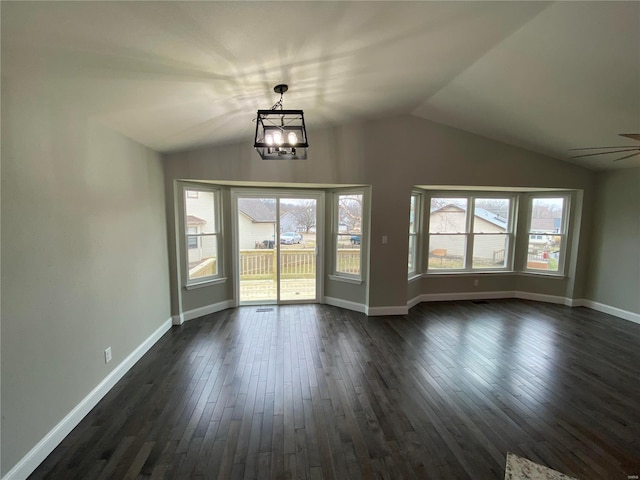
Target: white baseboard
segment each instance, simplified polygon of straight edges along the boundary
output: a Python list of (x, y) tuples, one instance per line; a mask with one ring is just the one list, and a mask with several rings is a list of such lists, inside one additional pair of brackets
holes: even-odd
[(545, 294), (541, 294), (528, 292), (516, 291), (515, 294), (515, 298), (529, 300), (544, 302), (548, 303), (559, 304), (569, 306), (573, 303), (571, 299), (566, 297), (557, 296)]
[(323, 303), (334, 306), (362, 313), (366, 313), (366, 306), (363, 304), (332, 297), (323, 297)]
[(232, 300), (226, 300), (218, 303), (198, 308), (184, 312), (181, 315), (183, 322), (195, 319), (203, 316), (221, 311), (235, 306), (235, 302)]
[(369, 316), (383, 316), (402, 315), (406, 315), (408, 312), (408, 306), (385, 306), (383, 307), (367, 307), (365, 313)]
[(369, 307), (363, 304), (332, 297), (324, 297), (323, 303), (366, 314), (368, 316), (400, 315), (404, 315), (408, 313), (408, 307), (402, 306)]
[(185, 320), (184, 318), (184, 314), (180, 313), (182, 314), (176, 315), (172, 315), (171, 319), (172, 321), (172, 325), (178, 326), (183, 324)]
[(116, 367), (75, 407), (2, 478), (2, 480), (25, 480), (81, 421), (91, 410), (135, 364), (171, 327), (173, 321), (169, 318), (153, 333)]
[(422, 299), (422, 295), (419, 295), (415, 297), (407, 302), (407, 308), (410, 309), (420, 303), (424, 301), (427, 301)]
[(569, 298), (544, 294), (518, 291), (485, 291), (483, 292), (461, 292), (434, 294), (422, 294), (409, 301), (408, 305), (414, 306), (420, 302), (443, 301), (472, 300), (482, 300), (497, 299), (514, 298), (566, 305), (571, 306), (574, 302)]
[(409, 301), (408, 305), (414, 306), (422, 302), (445, 301), (470, 300), (495, 299), (508, 298), (516, 298), (515, 296), (517, 292), (509, 291), (497, 291), (493, 292), (461, 292), (432, 294), (422, 294)]
[(567, 301), (566, 305), (572, 307), (581, 307), (585, 306), (586, 307), (585, 301), (587, 300), (583, 299), (567, 299)]
[(494, 292), (462, 292), (438, 294), (422, 294), (408, 301), (407, 306), (411, 308), (421, 302), (444, 301), (489, 299), (515, 298), (564, 305), (572, 307), (580, 307), (582, 306), (640, 324), (640, 314), (628, 311), (604, 304), (585, 299), (573, 299), (565, 297), (543, 294), (519, 291), (498, 291)]
[(615, 316), (635, 323), (640, 324), (640, 314), (632, 312), (597, 302), (585, 299), (580, 300), (581, 305), (576, 306), (584, 306), (600, 312)]

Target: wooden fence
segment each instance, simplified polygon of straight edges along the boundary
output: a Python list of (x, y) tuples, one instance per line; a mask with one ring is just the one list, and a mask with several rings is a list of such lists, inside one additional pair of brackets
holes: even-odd
[(217, 271), (215, 258), (208, 258), (196, 265), (189, 270), (189, 279), (192, 279), (215, 275)]
[[(275, 249), (242, 249), (240, 253), (240, 274), (242, 279), (266, 279), (275, 277), (277, 252)], [(316, 271), (316, 258), (315, 249), (281, 249), (280, 254), (281, 278), (314, 278)], [(341, 272), (358, 274), (360, 267), (360, 249), (338, 249), (338, 270)]]

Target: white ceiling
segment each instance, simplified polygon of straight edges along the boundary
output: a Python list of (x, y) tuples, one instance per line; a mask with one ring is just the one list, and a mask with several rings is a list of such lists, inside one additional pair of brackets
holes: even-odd
[(90, 117), (162, 153), (241, 140), (252, 141), (256, 109), (271, 107), (279, 97), (272, 90), (277, 83), (288, 83), (290, 88), (284, 97), (284, 107), (302, 109), (310, 127), (341, 123), (358, 117), (408, 113), (595, 169), (640, 167), (640, 156), (613, 163), (608, 156), (570, 160), (569, 148), (616, 145), (640, 146), (639, 142), (619, 137), (617, 133), (640, 133), (640, 2), (167, 2), (2, 2), (2, 76), (37, 79), (42, 92), (83, 110)]

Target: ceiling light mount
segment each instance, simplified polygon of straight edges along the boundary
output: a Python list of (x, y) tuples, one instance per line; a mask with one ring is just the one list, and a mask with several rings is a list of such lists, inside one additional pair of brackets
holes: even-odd
[(268, 110), (258, 110), (257, 114), (254, 146), (263, 160), (283, 159), (290, 160), (306, 159), (308, 146), (306, 129), (304, 119), (304, 114), (302, 110), (284, 110), (282, 101), (284, 93), (288, 91), (288, 85), (284, 84), (274, 86), (274, 92), (280, 94), (280, 99)]
[(288, 85), (284, 84), (279, 84), (274, 87), (274, 92), (279, 93), (281, 96), (288, 91)]

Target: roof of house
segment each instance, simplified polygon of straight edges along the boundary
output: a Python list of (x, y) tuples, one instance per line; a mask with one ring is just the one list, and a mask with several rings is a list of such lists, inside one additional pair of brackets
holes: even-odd
[(238, 201), (238, 207), (239, 211), (246, 215), (255, 223), (274, 223), (276, 216), (276, 209), (274, 203), (267, 203), (258, 198), (240, 198)]
[[(505, 230), (507, 229), (508, 221), (503, 217), (499, 215), (482, 208), (476, 207), (474, 212), (475, 216), (480, 218), (497, 226)], [(432, 214), (445, 209), (451, 209), (452, 207), (461, 211), (466, 211), (466, 208), (453, 204), (446, 204), (448, 205), (431, 210), (429, 214)]]
[(506, 230), (507, 226), (507, 219), (499, 215), (489, 211), (485, 209), (476, 207), (475, 210), (475, 216), (480, 218), (502, 228)]
[(549, 232), (553, 233), (555, 232), (559, 232), (561, 227), (561, 218), (536, 218), (532, 219), (531, 224), (531, 230), (534, 231)]
[(187, 225), (202, 225), (207, 224), (205, 220), (193, 215), (187, 215), (186, 217), (187, 221)]

